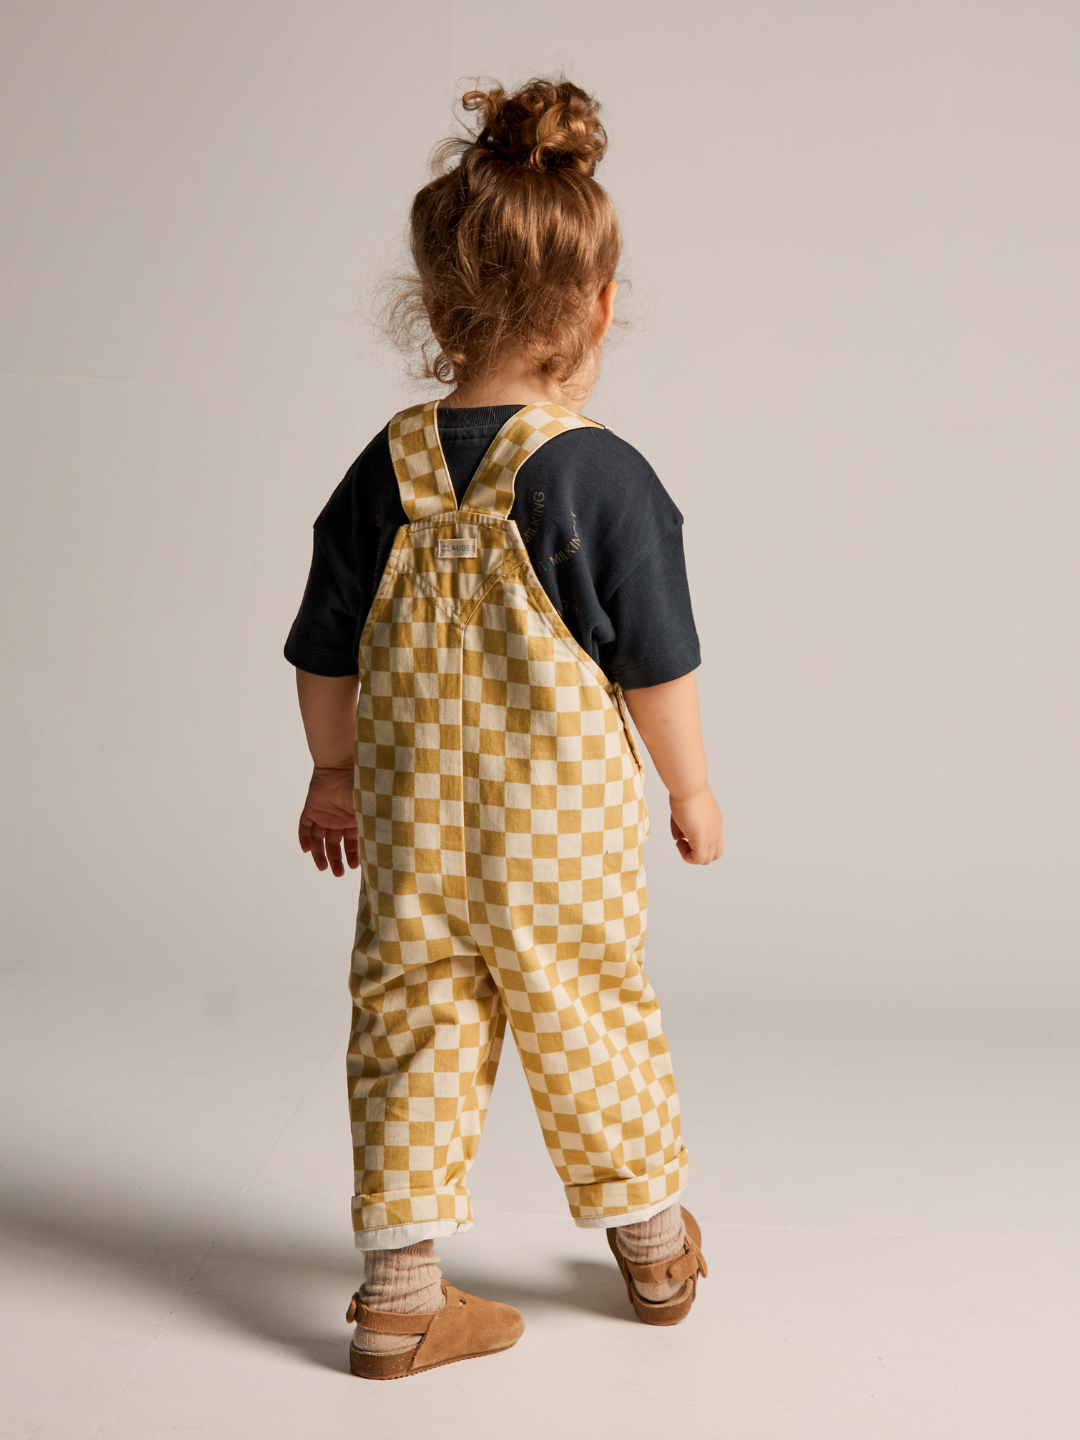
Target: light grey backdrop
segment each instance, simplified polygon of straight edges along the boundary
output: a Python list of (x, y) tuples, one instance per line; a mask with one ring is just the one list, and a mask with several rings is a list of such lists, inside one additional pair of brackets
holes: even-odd
[(86, 986), (179, 980), (222, 1022), (243, 1008), (251, 986), (344, 985), (357, 884), (316, 875), (293, 838), (308, 764), (282, 644), (305, 582), (312, 519), (355, 456), (397, 407), (418, 397), (362, 315), (371, 283), (395, 261), (406, 209), (458, 95), (480, 74), (510, 83), (560, 69), (601, 98), (612, 144), (599, 172), (623, 218), (632, 333), (613, 348), (589, 409), (650, 458), (685, 515), (688, 565), (705, 660), (699, 674), (713, 784), (726, 814), (728, 855), (706, 871), (681, 865), (667, 841), (664, 796), (651, 781), (649, 964), (660, 991), (740, 1004), (1009, 1012), (1077, 1007), (1077, 462), (1080, 10), (1060, 0), (693, 4), (437, 3), (9, 4), (2, 95), (8, 221), (3, 230), (5, 889), (11, 986), (49, 976), (76, 1018)]

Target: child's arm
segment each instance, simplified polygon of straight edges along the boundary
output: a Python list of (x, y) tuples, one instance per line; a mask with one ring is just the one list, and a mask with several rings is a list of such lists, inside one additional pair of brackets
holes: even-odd
[(299, 704), (314, 768), (299, 825), (300, 848), (311, 855), (319, 871), (329, 868), (336, 877), (344, 874), (341, 846), (351, 870), (360, 864), (353, 796), (353, 750), (359, 682), (359, 675), (329, 678), (296, 669)]
[(701, 732), (695, 675), (691, 672), (664, 684), (623, 691), (626, 704), (670, 797), (672, 835), (684, 859), (691, 864), (707, 864), (721, 856), (723, 848), (721, 811), (707, 784), (705, 752)]

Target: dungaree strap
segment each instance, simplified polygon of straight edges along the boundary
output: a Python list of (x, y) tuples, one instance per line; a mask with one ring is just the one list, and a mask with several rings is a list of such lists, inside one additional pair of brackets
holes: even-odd
[(527, 459), (548, 440), (565, 431), (584, 427), (605, 428), (601, 423), (555, 404), (531, 404), (524, 407), (506, 423), (495, 437), (474, 476), (463, 499), (462, 508), (485, 511), (508, 518), (514, 502), (516, 473)]
[[(581, 427), (604, 428), (602, 424), (555, 404), (527, 404), (506, 422), (496, 435), (470, 483), (460, 508), (478, 510), (508, 518), (513, 505), (516, 473), (529, 456), (555, 435)], [(438, 399), (403, 409), (390, 420), (388, 428), (389, 447), (407, 520), (413, 522), (455, 512), (458, 506), (439, 438), (437, 422)]]
[(439, 439), (436, 418), (438, 399), (409, 407), (397, 413), (388, 424), (389, 447), (404, 509), (409, 522), (437, 517), (444, 512), (454, 512), (458, 506)]

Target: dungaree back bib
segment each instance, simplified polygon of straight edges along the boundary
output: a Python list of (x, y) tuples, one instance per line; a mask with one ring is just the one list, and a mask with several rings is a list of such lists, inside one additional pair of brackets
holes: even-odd
[(621, 692), (578, 645), (538, 580), (511, 512), (517, 471), (540, 446), (574, 428), (598, 423), (556, 405), (527, 405), (501, 427), (458, 506), (439, 442), (436, 401), (402, 410), (389, 424), (389, 444), (408, 523), (399, 529), (360, 639), (355, 782), (362, 874), (350, 986), (354, 1003), (348, 1067), (355, 1164), (354, 1229), (360, 1247), (391, 1248), (468, 1228), (473, 1219), (465, 1177), (477, 1147), (508, 1018), (521, 1057), (545, 1140), (577, 1224), (599, 1226), (644, 1218), (670, 1204), (687, 1179), (677, 1097), (657, 1000), (642, 970), (647, 900), (642, 850), (649, 827), (641, 764)]

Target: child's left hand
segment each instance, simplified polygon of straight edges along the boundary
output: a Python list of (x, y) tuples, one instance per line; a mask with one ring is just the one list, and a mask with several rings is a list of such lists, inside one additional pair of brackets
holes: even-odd
[(353, 766), (345, 768), (315, 766), (299, 823), (299, 842), (302, 850), (311, 854), (317, 868), (323, 872), (328, 866), (334, 875), (340, 877), (345, 873), (342, 851), (350, 869), (356, 869), (360, 863), (353, 793)]

